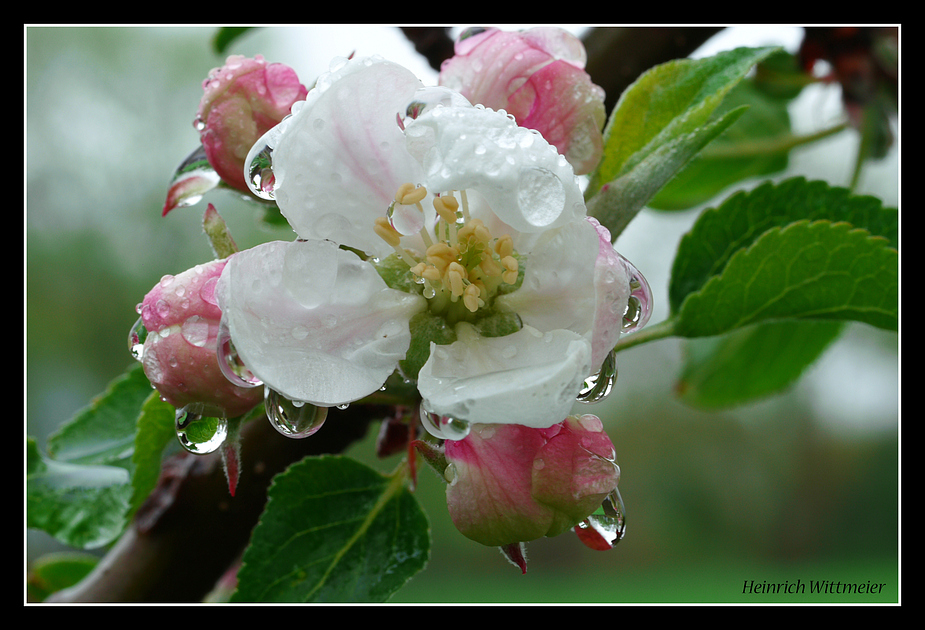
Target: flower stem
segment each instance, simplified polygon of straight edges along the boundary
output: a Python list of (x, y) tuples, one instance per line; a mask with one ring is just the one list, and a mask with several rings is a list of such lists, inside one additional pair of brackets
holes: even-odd
[(614, 352), (618, 352), (642, 344), (674, 336), (675, 332), (675, 319), (669, 319), (655, 325), (650, 326), (621, 338), (614, 348)]

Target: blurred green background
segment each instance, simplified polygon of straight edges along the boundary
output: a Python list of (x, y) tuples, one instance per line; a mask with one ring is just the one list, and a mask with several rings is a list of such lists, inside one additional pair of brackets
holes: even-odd
[[(430, 566), (392, 599), (396, 602), (895, 602), (899, 600), (899, 369), (897, 336), (856, 324), (788, 392), (749, 406), (719, 413), (697, 412), (677, 402), (672, 393), (682, 357), (682, 344), (668, 339), (619, 354), (620, 376), (607, 402), (581, 410), (601, 415), (617, 449), (628, 518), (627, 538), (611, 552), (593, 552), (569, 534), (528, 545), (529, 572), (524, 577), (495, 550), (472, 543), (455, 531), (446, 513), (442, 480), (422, 470), (417, 492), (432, 522), (434, 542)], [(225, 59), (210, 48), (215, 28), (27, 27), (26, 38), (25, 378), (25, 432), (40, 442), (130, 365), (126, 335), (137, 317), (134, 307), (163, 274), (175, 274), (213, 256), (200, 225), (205, 203), (160, 216), (172, 171), (199, 142), (192, 125), (205, 75)], [(407, 65), (429, 84), (436, 76), (395, 27), (318, 26), (260, 29), (240, 39), (230, 52), (288, 63), (309, 86), (333, 56), (380, 54)], [(645, 210), (618, 240), (616, 247), (646, 275), (656, 296), (653, 324), (666, 318), (668, 274), (676, 244), (700, 211), (661, 213)], [(847, 185), (858, 138), (848, 130), (811, 149), (795, 152), (788, 172)], [(743, 595), (743, 583), (797, 581), (885, 582), (883, 594), (860, 596)], [(252, 208), (226, 191), (206, 197), (224, 215), (240, 247), (293, 235), (286, 229), (270, 230), (259, 223)], [(725, 31), (697, 54), (703, 55), (733, 46), (779, 44), (795, 52), (802, 29), (741, 27)], [(838, 91), (835, 87), (807, 91), (793, 108), (796, 131), (820, 129), (839, 116)], [(888, 205), (898, 206), (898, 150), (864, 172), (859, 191), (879, 196)], [(40, 532), (26, 532), (26, 561), (59, 547)], [(386, 471), (395, 463), (374, 461), (371, 436), (350, 453)]]

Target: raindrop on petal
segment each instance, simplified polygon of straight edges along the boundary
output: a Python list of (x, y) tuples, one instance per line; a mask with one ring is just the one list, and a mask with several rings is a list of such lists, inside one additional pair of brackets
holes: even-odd
[(418, 210), (416, 206), (410, 205), (403, 205), (396, 203), (392, 203), (389, 207), (386, 215), (392, 227), (402, 235), (409, 235), (418, 233), (424, 226), (424, 216), (422, 212)]
[(467, 421), (444, 416), (440, 420), (440, 428), (443, 434), (447, 436), (446, 439), (456, 441), (463, 440), (470, 432), (470, 425)]
[(211, 453), (219, 449), (226, 439), (228, 430), (227, 420), (222, 417), (212, 417), (204, 416), (195, 410), (195, 406), (191, 405), (177, 410), (175, 418), (175, 426), (177, 437), (180, 443), (188, 452), (199, 455)]
[(627, 333), (641, 329), (649, 320), (651, 316), (653, 301), (651, 288), (642, 273), (638, 271), (633, 264), (621, 256), (623, 262), (630, 277), (630, 294), (627, 307), (624, 313), (622, 332)]
[(444, 86), (429, 86), (417, 90), (412, 101), (407, 104), (404, 118), (400, 120), (403, 125), (438, 107), (465, 106), (471, 105), (467, 99), (457, 92)]
[(613, 548), (625, 535), (626, 527), (623, 501), (618, 489), (615, 488), (605, 499), (602, 504), (602, 513), (596, 513), (591, 515), (581, 523), (573, 529), (584, 544), (595, 550), (607, 550)]
[(246, 182), (251, 192), (259, 198), (269, 201), (275, 200), (274, 190), (277, 184), (272, 165), (272, 155), (278, 140), (284, 131), (286, 118), (282, 122), (265, 133), (251, 148), (245, 161), (246, 169)]
[(220, 325), (217, 341), (218, 364), (225, 377), (234, 384), (240, 387), (251, 388), (263, 385), (262, 381), (255, 376), (244, 364), (237, 353), (232, 342), (231, 337), (224, 319)]
[(585, 379), (584, 384), (577, 397), (577, 401), (583, 403), (590, 404), (599, 402), (608, 396), (612, 390), (617, 377), (617, 363), (615, 352), (611, 351), (605, 358), (601, 368), (597, 373)]
[(141, 362), (143, 358), (144, 343), (148, 333), (143, 323), (142, 318), (139, 318), (130, 330), (128, 338), (128, 345), (133, 358)]
[(280, 434), (293, 439), (301, 439), (313, 435), (322, 427), (327, 416), (327, 408), (301, 402), (288, 400), (277, 392), (267, 387), (265, 391), (265, 406), (267, 415), (272, 425)]
[(420, 416), (422, 424), (427, 432), (437, 439), (459, 441), (464, 439), (469, 434), (471, 427), (470, 423), (464, 420), (458, 419), (429, 412), (422, 406), (420, 409)]

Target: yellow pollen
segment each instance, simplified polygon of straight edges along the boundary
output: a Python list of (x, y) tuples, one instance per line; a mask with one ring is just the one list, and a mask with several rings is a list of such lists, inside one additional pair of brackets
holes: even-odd
[[(425, 297), (432, 298), (443, 295), (432, 304), (440, 311), (461, 300), (466, 310), (473, 313), (486, 306), (501, 283), (516, 284), (518, 277), (518, 261), (514, 256), (513, 240), (508, 234), (495, 239), (482, 221), (470, 218), (466, 191), (458, 191), (461, 201), (451, 191), (433, 197), (433, 205), (439, 220), (435, 226), (423, 228), (420, 234), (425, 246), (424, 256), (401, 249), (401, 235), (386, 216), (375, 219), (375, 232), (392, 247), (408, 265), (411, 273), (423, 284)], [(395, 204), (416, 205), (418, 210), (423, 213), (421, 202), (428, 194), (425, 187), (407, 183), (400, 186), (395, 195)], [(460, 226), (460, 208), (462, 219)]]

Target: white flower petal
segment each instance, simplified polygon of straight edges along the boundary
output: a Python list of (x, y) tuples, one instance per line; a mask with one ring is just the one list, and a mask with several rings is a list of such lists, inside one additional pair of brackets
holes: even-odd
[(218, 284), (216, 294), (238, 354), (250, 370), (268, 386), (290, 399), (326, 406), (348, 403), (368, 395), (380, 387), (404, 356), (410, 342), (409, 319), (426, 305), (420, 296), (389, 289), (372, 266), (328, 241), (287, 242), (271, 242), (239, 253), (230, 258)]
[(598, 252), (598, 236), (591, 224), (584, 220), (577, 220), (561, 228), (544, 232), (526, 257), (523, 285), (516, 291), (496, 298), (498, 304), (517, 313), (525, 324), (543, 331), (567, 329), (589, 338), (594, 323), (595, 307), (594, 267)]
[(347, 62), (335, 72), (320, 79), (303, 106), (295, 108), (273, 150), (274, 193), (276, 202), (294, 230), (304, 239), (327, 239), (359, 249), (371, 255), (387, 256), (392, 250), (372, 231), (375, 218), (384, 215), (399, 186), (407, 182), (418, 183), (421, 179), (421, 167), (408, 153), (397, 116), (402, 115), (421, 83), (410, 71), (396, 64), (379, 59), (360, 59)]
[(620, 255), (615, 251), (611, 242), (610, 232), (595, 219), (589, 217), (589, 224), (594, 227), (599, 239), (599, 250), (595, 267), (594, 282), (596, 301), (594, 324), (592, 339), (592, 369), (597, 372), (606, 357), (616, 345), (622, 332), (623, 318), (630, 295), (630, 275)]
[(418, 388), (423, 398), (423, 406), (431, 412), (475, 423), (502, 424), (518, 424), (539, 428), (551, 426), (567, 417), (584, 380), (588, 376), (591, 353), (590, 342), (574, 332), (559, 330), (544, 333), (527, 326), (516, 333), (502, 337), (479, 337), (467, 323), (457, 326), (459, 341), (443, 346), (431, 345), (431, 355), (419, 373)]
[(425, 184), (431, 191), (475, 189), (482, 195), (501, 220), (521, 232), (536, 232), (562, 225), (586, 213), (580, 189), (572, 168), (562, 156), (537, 133), (520, 127), (504, 113), (477, 107), (443, 107), (430, 110), (407, 126), (408, 150), (423, 164)]

